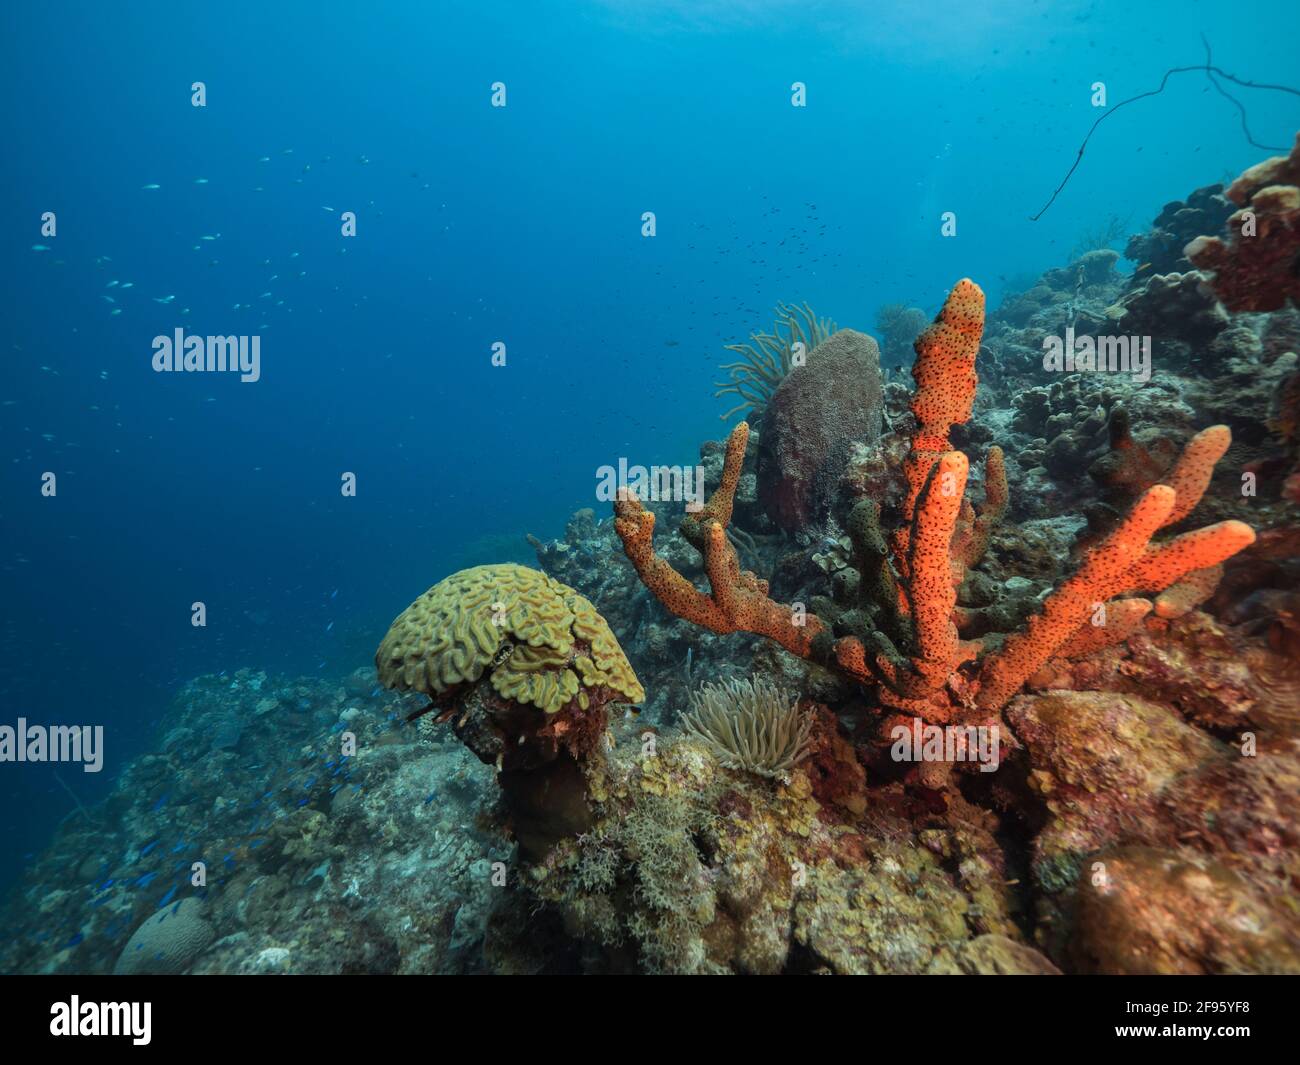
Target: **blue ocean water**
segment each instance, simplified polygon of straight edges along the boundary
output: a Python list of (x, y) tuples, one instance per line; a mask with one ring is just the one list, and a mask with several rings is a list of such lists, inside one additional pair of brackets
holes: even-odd
[[(1285, 3), (999, 3), (992, 14), (964, 4), (568, 0), (562, 3), (12, 5), (4, 13), (1, 285), (5, 296), (5, 370), (0, 388), (0, 719), (104, 724), (104, 773), (0, 765), (0, 877), (10, 877), (72, 803), (102, 793), (179, 686), (196, 674), (250, 667), (339, 677), (368, 662), (391, 617), (425, 586), (466, 564), (530, 557), (524, 533), (554, 534), (574, 509), (595, 505), (596, 468), (610, 462), (689, 464), (728, 404), (712, 396), (723, 345), (769, 327), (777, 300), (805, 301), (840, 322), (871, 330), (879, 305), (896, 300), (934, 310), (956, 277), (976, 277), (995, 301), (1016, 280), (1063, 262), (1082, 231), (1116, 215), (1143, 229), (1164, 203), (1257, 161), (1234, 105), (1194, 72), (1103, 124), (1056, 204), (1033, 223), (1096, 117), (1091, 86), (1104, 81), (1111, 102), (1157, 87), (1166, 68), (1204, 61), (1203, 33), (1218, 65), (1252, 81), (1296, 83), (1300, 10)], [(260, 336), (261, 378), (153, 372), (153, 338), (189, 333)], [(1294, 97), (1234, 89), (1248, 104), (1252, 134), (1283, 146), (1296, 128)], [(956, 213), (957, 237), (941, 237), (940, 216)], [(356, 213), (356, 236), (341, 235), (343, 211)], [(791, 106), (793, 83), (806, 84), (806, 107)], [(205, 83), (206, 107), (191, 106), (193, 83)], [(55, 213), (57, 235), (42, 236), (42, 213)], [(205, 603), (207, 626), (191, 625), (193, 603)], [(356, 474), (355, 497), (339, 492), (345, 473)], [(493, 83), (505, 84), (506, 107), (493, 107)]]

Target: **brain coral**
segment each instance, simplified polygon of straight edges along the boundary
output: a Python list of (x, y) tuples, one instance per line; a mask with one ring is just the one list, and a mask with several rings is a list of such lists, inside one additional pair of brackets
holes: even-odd
[(214, 938), (213, 929), (204, 918), (203, 904), (197, 899), (187, 898), (149, 918), (136, 930), (125, 946), (115, 966), (114, 973), (121, 975), (146, 974), (173, 975), (183, 973)]
[(595, 607), (578, 592), (541, 572), (514, 564), (484, 565), (457, 572), (432, 587), (396, 618), (375, 655), (380, 682), (389, 687), (417, 690), (434, 697), (478, 680), (488, 671), (493, 689), (503, 698), (555, 713), (576, 698), (579, 709), (587, 709), (593, 689), (604, 687), (632, 702), (640, 702), (645, 694), (615, 637)]

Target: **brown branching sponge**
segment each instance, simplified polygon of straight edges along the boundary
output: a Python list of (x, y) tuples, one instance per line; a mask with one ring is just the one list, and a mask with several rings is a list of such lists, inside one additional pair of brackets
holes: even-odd
[(977, 513), (964, 498), (969, 465), (966, 455), (951, 448), (950, 427), (969, 420), (977, 382), (975, 363), (983, 327), (984, 293), (968, 279), (955, 285), (937, 319), (916, 341), (914, 412), (917, 422), (903, 467), (907, 485), (902, 524), (887, 541), (879, 528), (879, 505), (864, 499), (849, 513), (848, 532), (854, 546), (857, 579), (846, 581), (852, 605), (816, 597), (813, 612), (770, 600), (765, 582), (741, 570), (726, 534), (748, 434), (747, 424), (737, 425), (728, 442), (722, 482), (700, 514), (685, 518), (682, 534), (701, 553), (711, 590), (707, 596), (653, 552), (653, 517), (632, 497), (615, 501), (616, 530), (641, 579), (670, 612), (718, 633), (751, 632), (769, 637), (794, 654), (876, 688), (880, 704), (939, 722), (996, 715), (1031, 675), (1051, 657), (1087, 655), (1130, 636), (1153, 609), (1152, 595), (1161, 616), (1207, 594), (1221, 562), (1253, 542), (1254, 530), (1239, 521), (1227, 521), (1155, 543), (1156, 532), (1185, 518), (1199, 501), (1232, 437), (1225, 426), (1209, 427), (1191, 440), (1162, 483), (1149, 487), (1119, 525), (1085, 555), (1077, 571), (1045, 599), (1040, 614), (974, 666), (982, 646), (960, 640), (954, 621), (957, 591), (967, 567), (977, 562), (1008, 502), (1002, 450), (991, 448), (985, 463), (985, 501)]
[(644, 510), (636, 496), (621, 489), (614, 504), (616, 529), (626, 553), (644, 584), (672, 613), (716, 633), (751, 632), (771, 638), (796, 655), (806, 658), (811, 657), (813, 640), (824, 628), (815, 616), (804, 617), (768, 597), (768, 584), (749, 572), (741, 572), (735, 550), (726, 535), (749, 434), (747, 422), (736, 425), (727, 442), (721, 484), (698, 514), (687, 516), (681, 527), (682, 534), (701, 554), (712, 592), (706, 596), (667, 562), (655, 554), (653, 546), (654, 514)]

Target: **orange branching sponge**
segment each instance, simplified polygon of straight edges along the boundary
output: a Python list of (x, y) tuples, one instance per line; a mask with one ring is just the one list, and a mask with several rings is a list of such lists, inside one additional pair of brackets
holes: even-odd
[(984, 472), (985, 486), (985, 499), (977, 514), (966, 503), (953, 547), (953, 556), (966, 568), (972, 567), (982, 559), (988, 547), (993, 529), (1004, 516), (1009, 500), (1009, 492), (1002, 448), (993, 445), (986, 456)]
[(1152, 611), (1153, 605), (1150, 600), (1141, 598), (1119, 599), (1105, 604), (1100, 611), (1094, 611), (1094, 619), (1075, 632), (1055, 651), (1055, 657), (1067, 659), (1085, 658), (1099, 651), (1124, 641), (1137, 632), (1143, 622)]
[(1243, 522), (1233, 520), (1222, 522), (1186, 533), (1162, 544), (1148, 547), (1129, 574), (1129, 589), (1162, 592), (1195, 570), (1214, 567), (1255, 541), (1255, 531)]
[(1216, 465), (1226, 452), (1231, 443), (1231, 430), (1225, 425), (1215, 425), (1201, 431), (1190, 440), (1164, 480), (1177, 494), (1175, 506), (1166, 524), (1172, 525), (1186, 517), (1197, 505), (1208, 487)]
[(918, 422), (903, 469), (908, 484), (901, 528), (895, 531), (889, 551), (877, 525), (879, 506), (862, 500), (850, 514), (849, 524), (859, 570), (858, 599), (852, 608), (818, 617), (771, 600), (766, 582), (741, 569), (727, 533), (748, 438), (748, 426), (741, 422), (728, 439), (721, 485), (701, 510), (682, 521), (681, 534), (700, 552), (711, 591), (706, 595), (653, 551), (654, 516), (624, 492), (615, 502), (616, 530), (643, 583), (672, 613), (719, 634), (745, 631), (767, 636), (795, 655), (838, 669), (844, 676), (876, 686), (880, 704), (942, 723), (964, 715), (995, 715), (1032, 675), (1052, 656), (1079, 657), (1128, 638), (1154, 610), (1160, 617), (1190, 598), (1201, 602), (1217, 582), (1219, 564), (1254, 540), (1254, 532), (1241, 522), (1227, 521), (1153, 545), (1155, 532), (1185, 517), (1202, 497), (1232, 437), (1224, 425), (1207, 428), (1190, 441), (1162, 483), (1149, 487), (1111, 534), (1086, 553), (1077, 571), (1043, 601), (1042, 611), (972, 671), (963, 668), (982, 648), (958, 639), (956, 593), (966, 567), (978, 561), (1009, 499), (1002, 449), (990, 448), (985, 465), (985, 500), (977, 514), (964, 496), (970, 463), (949, 441), (951, 426), (970, 420), (977, 380), (974, 367), (983, 325), (984, 294), (965, 279), (954, 287), (937, 319), (916, 341), (914, 413)]
[(932, 720), (947, 720), (951, 709), (942, 690), (961, 663), (976, 654), (976, 646), (960, 641), (954, 621), (960, 564), (952, 554), (954, 532), (964, 504), (964, 491), (968, 473), (968, 460), (962, 452), (949, 451), (934, 464), (916, 504), (906, 568), (911, 577), (897, 588), (915, 632), (906, 656), (880, 640), (871, 652), (858, 636), (844, 636), (834, 644), (834, 658), (841, 671), (855, 679), (880, 684), (880, 699), (885, 705), (914, 712)]
[(632, 563), (643, 583), (671, 613), (718, 634), (746, 631), (766, 636), (799, 657), (810, 658), (812, 642), (824, 629), (816, 614), (802, 614), (769, 598), (767, 582), (740, 570), (737, 556), (726, 535), (749, 433), (747, 422), (737, 424), (728, 441), (721, 483), (699, 513), (687, 516), (682, 525), (682, 533), (700, 552), (712, 592), (708, 596), (653, 551), (654, 514), (644, 509), (635, 495), (621, 489), (615, 504), (615, 528)]
[[(734, 503), (734, 498), (741, 474), (749, 436), (749, 425), (742, 421), (733, 429), (725, 445), (723, 469), (719, 486), (700, 510), (692, 514), (688, 512), (686, 520), (691, 524), (690, 532), (694, 534), (715, 522), (724, 529), (730, 524)], [(687, 536), (696, 547), (700, 547), (693, 536)]]
[(1114, 596), (1135, 591), (1158, 593), (1188, 577), (1203, 600), (1218, 580), (1218, 565), (1254, 541), (1254, 529), (1240, 521), (1227, 521), (1189, 532), (1155, 546), (1149, 542), (1156, 531), (1183, 516), (1199, 501), (1212, 475), (1214, 465), (1230, 444), (1230, 434), (1225, 426), (1216, 426), (1196, 434), (1172, 469), (1169, 480), (1182, 486), (1183, 496), (1171, 485), (1156, 484), (1143, 495), (1120, 526), (1086, 555), (1078, 571), (1045, 600), (1042, 614), (1030, 618), (1026, 631), (1008, 639), (999, 652), (982, 663), (978, 704), (985, 709), (999, 709), (1039, 667), (1069, 644), (1069, 651), (1077, 655), (1076, 643), (1088, 644), (1085, 619)]
[(918, 502), (911, 540), (908, 567), (911, 577), (907, 592), (916, 631), (917, 653), (914, 663), (916, 671), (926, 679), (928, 689), (936, 689), (944, 684), (958, 662), (959, 640), (952, 616), (956, 601), (950, 546), (963, 500), (969, 462), (962, 452), (949, 451), (933, 467), (923, 494)]
[(917, 422), (903, 470), (909, 487), (903, 505), (904, 522), (893, 536), (894, 555), (905, 575), (910, 531), (918, 499), (934, 464), (951, 449), (949, 435), (952, 425), (966, 423), (971, 416), (978, 380), (975, 367), (984, 325), (984, 292), (969, 279), (962, 279), (952, 288), (936, 320), (920, 334), (915, 343), (916, 360), (912, 372), (917, 387), (910, 405)]
[(970, 279), (962, 279), (951, 290), (935, 322), (920, 334), (914, 345), (917, 359), (912, 372), (917, 388), (911, 403), (923, 445), (937, 451), (945, 450), (951, 425), (964, 423), (970, 419), (978, 379), (974, 368), (984, 325), (984, 293)]
[(1176, 583), (1160, 593), (1154, 603), (1154, 612), (1157, 617), (1168, 620), (1184, 616), (1211, 597), (1222, 578), (1224, 570), (1223, 564), (1190, 572)]
[(1078, 631), (1096, 607), (1124, 589), (1126, 576), (1160, 526), (1164, 524), (1175, 503), (1174, 489), (1158, 484), (1145, 492), (1129, 514), (1109, 536), (1087, 553), (1079, 569), (1045, 600), (1041, 614), (1030, 617), (1026, 630), (1009, 638), (998, 652), (985, 660), (980, 671), (979, 707), (988, 710), (1000, 709), (1019, 689), (1027, 678), (1049, 659), (1068, 638)]

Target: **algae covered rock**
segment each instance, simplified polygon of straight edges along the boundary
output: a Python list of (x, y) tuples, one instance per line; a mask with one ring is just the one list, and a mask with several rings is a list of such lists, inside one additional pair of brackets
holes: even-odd
[[(1014, 902), (998, 847), (981, 814), (960, 803), (918, 837), (908, 817), (902, 789), (895, 785), (875, 793), (856, 809), (819, 798), (816, 765), (794, 767), (784, 783), (725, 768), (694, 737), (645, 735), (634, 749), (617, 748), (592, 782), (598, 810), (591, 830), (557, 848), (534, 872), (529, 888), (562, 918), (568, 934), (587, 944), (590, 971), (634, 969), (670, 973), (916, 973), (956, 970), (963, 945), (985, 934), (1015, 939)], [(834, 716), (817, 711), (811, 743), (815, 751), (833, 748)]]
[(1241, 208), (1229, 217), (1225, 224), (1226, 239), (1216, 236), (1198, 236), (1185, 247), (1184, 254), (1198, 268), (1215, 271), (1210, 284), (1229, 311), (1274, 311), (1285, 307), (1289, 301), (1300, 304), (1300, 281), (1295, 266), (1300, 240), (1300, 133), (1288, 156), (1274, 156), (1248, 169), (1229, 186), (1226, 197)]
[(1079, 970), (1115, 974), (1292, 973), (1300, 969), (1300, 938), (1294, 922), (1239, 875), (1207, 856), (1133, 845), (1101, 856), (1080, 882), (1076, 923), (1070, 951)]
[(1031, 763), (1029, 782), (1045, 803), (1049, 820), (1035, 842), (1035, 873), (1048, 892), (1064, 889), (1074, 882), (1083, 857), (1115, 841), (1126, 827), (1153, 811), (1160, 796), (1180, 778), (1221, 755), (1225, 748), (1206, 734), (1189, 725), (1166, 707), (1135, 696), (1109, 692), (1052, 691), (1036, 696), (1020, 696), (1009, 705), (1006, 716), (1028, 750)]
[(949, 968), (936, 966), (930, 972), (972, 975), (1060, 975), (1060, 970), (1043, 954), (1025, 944), (1003, 935), (986, 934), (962, 944)]

